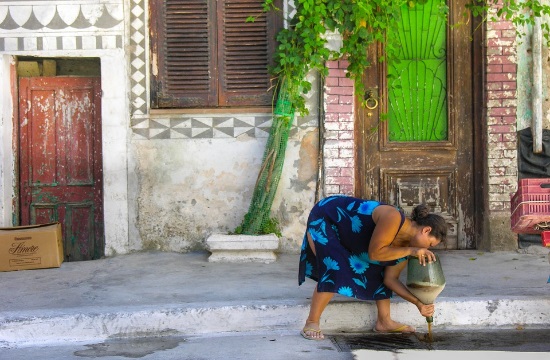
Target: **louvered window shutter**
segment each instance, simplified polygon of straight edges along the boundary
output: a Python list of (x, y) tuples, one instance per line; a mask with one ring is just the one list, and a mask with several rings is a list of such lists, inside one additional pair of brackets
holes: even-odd
[[(217, 40), (213, 37), (216, 33), (215, 9), (211, 9), (210, 0), (154, 0), (158, 6), (154, 9), (161, 13), (151, 18), (158, 21), (156, 28), (158, 29), (156, 45), (153, 49), (157, 58), (153, 59), (153, 76), (156, 81), (156, 94), (153, 92), (153, 106), (161, 108), (215, 106), (217, 102), (216, 96), (217, 80), (216, 76), (212, 76), (216, 70), (215, 45)], [(158, 75), (154, 76), (157, 68)], [(157, 65), (155, 70), (155, 60)]]
[[(271, 17), (262, 12), (263, 0), (226, 0), (219, 3), (221, 13), (220, 32), (221, 36), (218, 46), (218, 60), (220, 71), (219, 96), (220, 106), (246, 105), (271, 105), (272, 95), (270, 91), (270, 80), (268, 68), (271, 62), (273, 50), (270, 46), (270, 38), (275, 36), (275, 30)], [(254, 22), (245, 22), (248, 16), (257, 15)]]
[[(152, 81), (151, 94), (153, 108), (187, 108), (210, 107), (253, 106), (271, 105), (272, 97), (270, 86), (268, 67), (271, 63), (275, 46), (275, 37), (282, 23), (281, 14), (274, 12), (267, 13), (262, 12), (263, 0), (151, 0), (151, 47), (152, 51), (151, 66)], [(248, 16), (257, 16), (256, 21), (245, 23)]]

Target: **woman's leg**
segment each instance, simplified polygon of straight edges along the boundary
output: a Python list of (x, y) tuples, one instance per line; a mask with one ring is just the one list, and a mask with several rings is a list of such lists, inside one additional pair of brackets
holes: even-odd
[(405, 333), (414, 332), (415, 328), (410, 326), (399, 323), (391, 319), (390, 310), (390, 299), (386, 299), (382, 300), (376, 300), (377, 311), (378, 310), (377, 320), (374, 330), (381, 332), (400, 332)]
[(320, 318), (324, 310), (334, 295), (334, 293), (326, 292), (318, 292), (315, 286), (311, 302), (309, 315), (306, 321), (303, 331), (307, 336), (317, 339), (322, 339), (325, 337), (320, 330)]
[[(334, 295), (334, 293), (326, 292), (318, 292), (316, 286), (313, 293), (311, 302), (309, 315), (304, 327), (303, 331), (306, 336), (311, 338), (318, 339), (322, 339), (325, 337), (320, 330), (320, 318), (324, 310)], [(307, 236), (309, 245), (313, 252), (315, 256), (316, 255), (314, 243), (308, 231)]]

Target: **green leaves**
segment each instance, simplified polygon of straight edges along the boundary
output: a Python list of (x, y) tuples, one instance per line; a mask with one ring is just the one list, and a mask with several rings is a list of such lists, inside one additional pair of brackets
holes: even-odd
[[(296, 111), (302, 115), (308, 114), (302, 95), (311, 90), (311, 84), (306, 78), (310, 71), (317, 71), (323, 76), (328, 75), (327, 61), (347, 57), (349, 64), (346, 75), (355, 81), (356, 96), (363, 96), (362, 76), (370, 64), (367, 58), (367, 50), (371, 45), (379, 43), (384, 52), (379, 61), (390, 59), (400, 50), (396, 25), (401, 15), (401, 9), (406, 6), (411, 8), (424, 4), (427, 0), (295, 0), (296, 14), (289, 22), (289, 27), (281, 31), (277, 37), (279, 44), (275, 57), (275, 64), (271, 73), (278, 79), (285, 77), (291, 99), (296, 105)], [(467, 6), (468, 16), (483, 16), (486, 21), (489, 14), (494, 22), (502, 18), (512, 21), (517, 28), (534, 24), (534, 16), (550, 16), (550, 6), (539, 0), (472, 0)], [(341, 49), (333, 50), (328, 49), (327, 32), (334, 32), (343, 36)], [(449, 9), (447, 2), (442, 0), (438, 9), (440, 16), (447, 20)], [(545, 38), (550, 44), (549, 25), (543, 22), (542, 27)], [(274, 9), (273, 0), (265, 0), (264, 9)]]
[[(357, 95), (361, 95), (363, 91), (362, 76), (365, 70), (370, 64), (366, 57), (368, 47), (375, 42), (386, 42), (388, 38), (388, 30), (392, 28), (396, 20), (400, 15), (400, 7), (410, 2), (406, 0), (300, 0), (295, 2), (296, 8), (296, 14), (289, 22), (289, 27), (278, 34), (277, 38), (280, 44), (275, 55), (275, 65), (271, 72), (278, 79), (285, 78), (287, 83), (287, 90), (296, 105), (296, 110), (302, 115), (308, 114), (302, 95), (311, 90), (311, 84), (307, 79), (308, 73), (313, 70), (318, 72), (325, 77), (328, 73), (326, 66), (327, 61), (344, 57), (349, 59), (349, 66), (347, 70), (347, 76), (355, 81)], [(327, 32), (334, 32), (342, 35), (343, 40), (341, 49), (334, 50), (328, 49)], [(385, 50), (393, 51), (397, 48), (389, 43)], [(413, 5), (417, 2), (412, 0)]]

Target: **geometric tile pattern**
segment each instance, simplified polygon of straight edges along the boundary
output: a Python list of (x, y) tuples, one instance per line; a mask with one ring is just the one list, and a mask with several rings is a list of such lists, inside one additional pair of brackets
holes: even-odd
[(133, 116), (145, 115), (148, 114), (148, 65), (147, 49), (148, 39), (146, 23), (147, 21), (146, 15), (148, 7), (148, 1), (144, 0), (130, 0), (130, 37), (129, 41), (131, 50), (130, 57), (130, 88), (131, 92), (130, 113)]
[[(76, 4), (72, 0), (46, 1), (10, 1), (0, 0), (0, 51), (36, 51), (120, 49), (124, 48), (124, 3), (129, 7), (129, 52), (131, 101), (130, 103), (131, 125), (135, 139), (233, 138), (245, 135), (252, 137), (268, 137), (271, 126), (272, 115), (268, 114), (255, 115), (183, 116), (158, 117), (149, 115), (148, 32), (147, 28), (148, 0), (77, 0)], [(296, 132), (298, 128), (317, 127), (317, 118), (313, 116), (296, 117), (291, 133)], [(292, 1), (285, 5), (285, 13), (292, 16), (295, 11)]]
[(65, 35), (59, 36), (50, 36), (32, 37), (27, 35), (22, 37), (15, 37), (5, 36), (0, 31), (0, 52), (9, 51), (46, 51), (69, 50), (74, 50), (119, 49), (123, 47), (122, 43), (123, 39), (122, 35), (86, 36), (69, 36)]
[(100, 2), (81, 0), (76, 5), (71, 1), (28, 1), (1, 1), (0, 12), (0, 51), (33, 51), (76, 50), (117, 49), (123, 48), (124, 20), (123, 6), (122, 1), (105, 0)]
[[(139, 120), (132, 120), (133, 137), (137, 140), (142, 139), (189, 139), (234, 138), (241, 136), (246, 136), (256, 138), (261, 138), (268, 137), (272, 122), (272, 114), (264, 115), (250, 115), (230, 116), (226, 115), (214, 116), (193, 116), (171, 117), (149, 117)], [(317, 118), (307, 117), (297, 117), (291, 131), (290, 137), (300, 128), (308, 128), (317, 126)]]
[(122, 3), (118, 2), (109, 4), (106, 2), (99, 4), (76, 4), (68, 3), (64, 5), (59, 5), (52, 2), (37, 2), (33, 5), (23, 5), (19, 2), (8, 6), (4, 5), (0, 7), (0, 29), (5, 30), (28, 30), (35, 31), (40, 29), (42, 31), (46, 30), (85, 29), (95, 28), (100, 29), (111, 29), (123, 22), (123, 12)]

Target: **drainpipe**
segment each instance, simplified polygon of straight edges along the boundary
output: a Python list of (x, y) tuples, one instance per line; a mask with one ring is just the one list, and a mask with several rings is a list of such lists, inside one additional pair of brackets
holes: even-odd
[(532, 39), (533, 69), (533, 87), (532, 114), (533, 112), (532, 120), (532, 124), (531, 128), (533, 141), (533, 153), (542, 153), (542, 75), (542, 41), (541, 22), (540, 17), (535, 17), (535, 23), (533, 29)]
[(318, 110), (318, 133), (319, 145), (318, 160), (317, 164), (318, 168), (317, 180), (315, 196), (315, 202), (317, 202), (325, 196), (324, 185), (325, 185), (324, 178), (325, 177), (324, 166), (325, 126), (325, 113), (324, 109), (325, 105), (324, 99), (325, 89), (325, 82), (323, 77), (319, 75)]

